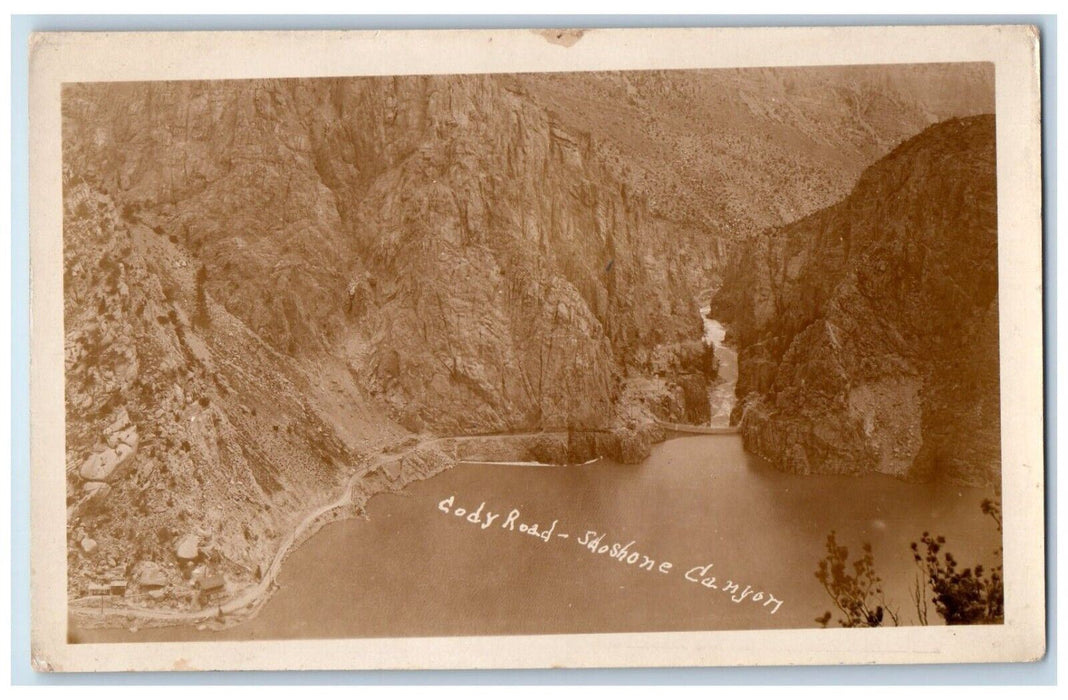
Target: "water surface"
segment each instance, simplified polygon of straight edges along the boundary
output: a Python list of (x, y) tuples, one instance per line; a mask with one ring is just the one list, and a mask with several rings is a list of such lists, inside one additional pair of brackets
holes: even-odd
[[(965, 565), (988, 562), (999, 538), (993, 523), (979, 512), (983, 491), (953, 486), (912, 484), (885, 477), (796, 476), (779, 472), (744, 451), (738, 435), (681, 437), (663, 444), (642, 465), (626, 466), (607, 461), (567, 468), (461, 466), (408, 488), (407, 494), (378, 496), (369, 503), (368, 518), (332, 523), (293, 553), (281, 571), (278, 590), (256, 618), (228, 629), (199, 631), (190, 627), (139, 630), (85, 630), (73, 635), (81, 641), (119, 641), (302, 638), (659, 631), (813, 627), (830, 602), (814, 575), (828, 532), (838, 530), (840, 543), (857, 552), (862, 541), (871, 541), (888, 600), (905, 622), (915, 623), (910, 594), (916, 571), (908, 545), (927, 530), (947, 536), (949, 550)], [(579, 543), (589, 532), (605, 533), (603, 544), (618, 543), (655, 561), (652, 571), (592, 552)], [(517, 530), (520, 522), (544, 528), (557, 521), (548, 542)], [(475, 510), (484, 503), (478, 525), (454, 514), (457, 507)], [(685, 578), (696, 567), (698, 580), (716, 575), (715, 590)], [(521, 513), (512, 530), (501, 527), (512, 508)], [(480, 527), (489, 512), (500, 514), (489, 528)], [(724, 593), (727, 582), (740, 584), (737, 594)], [(447, 515), (438, 504), (453, 496)], [(748, 586), (750, 591), (740, 603), (733, 600)], [(767, 601), (782, 601), (773, 614)]]

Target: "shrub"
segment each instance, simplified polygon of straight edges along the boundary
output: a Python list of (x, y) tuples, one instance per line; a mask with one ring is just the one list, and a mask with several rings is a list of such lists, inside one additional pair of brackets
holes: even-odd
[[(987, 570), (981, 565), (970, 568), (959, 569), (957, 560), (945, 549), (946, 538), (924, 532), (919, 541), (910, 545), (921, 574), (914, 585), (913, 598), (919, 624), (928, 625), (928, 602), (933, 603), (937, 613), (948, 624), (987, 624), (1004, 622), (1004, 589), (1000, 545), (994, 552), (998, 564)], [(834, 530), (827, 537), (825, 558), (820, 561), (815, 574), (841, 614), (839, 624), (844, 627), (872, 627), (882, 625), (887, 617), (896, 625), (900, 622), (897, 615), (884, 601), (881, 578), (876, 574), (870, 543), (864, 543), (862, 556), (850, 565), (848, 548), (838, 545)], [(1001, 505), (997, 499), (985, 499), (981, 505), (982, 512), (992, 518), (1001, 532)], [(829, 611), (815, 620), (826, 628), (833, 614)]]
[[(826, 545), (827, 555), (819, 564), (815, 575), (833, 601), (842, 616), (838, 621), (842, 627), (880, 627), (888, 617), (896, 626), (899, 622), (896, 613), (886, 605), (883, 595), (882, 581), (875, 571), (872, 548), (869, 542), (862, 543), (863, 554), (851, 564), (851, 572), (848, 563), (849, 552), (847, 547), (837, 545), (835, 531), (828, 535)], [(832, 616), (832, 612), (828, 611), (815, 621), (826, 627)]]
[(207, 301), (206, 285), (207, 279), (207, 274), (205, 266), (201, 265), (197, 271), (195, 279), (195, 289), (196, 307), (194, 316), (192, 320), (194, 326), (203, 329), (207, 328), (210, 324), (210, 318)]
[[(1004, 588), (1002, 564), (998, 564), (987, 571), (981, 564), (971, 568), (959, 569), (957, 559), (945, 549), (946, 539), (942, 536), (934, 536), (924, 531), (919, 543), (913, 542), (911, 546), (914, 558), (924, 575), (920, 593), (926, 601), (926, 585), (930, 586), (936, 612), (950, 625), (963, 624), (987, 624), (1004, 622)], [(982, 512), (992, 517), (1001, 533), (1001, 508), (999, 500), (985, 499), (981, 505)], [(993, 552), (1000, 563), (1001, 557), (1001, 546)]]

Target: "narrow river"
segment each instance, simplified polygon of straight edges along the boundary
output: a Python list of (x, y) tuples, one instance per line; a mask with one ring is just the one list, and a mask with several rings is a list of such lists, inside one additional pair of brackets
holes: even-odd
[(726, 328), (717, 320), (709, 318), (710, 306), (704, 306), (700, 310), (704, 326), (704, 343), (713, 345), (715, 354), (719, 362), (718, 377), (709, 388), (709, 395), (711, 412), (710, 427), (729, 427), (731, 412), (735, 402), (735, 391), (738, 375), (738, 359), (736, 350), (724, 343)]
[[(570, 468), (491, 467), (464, 464), (410, 488), (405, 495), (378, 496), (369, 503), (368, 518), (332, 523), (295, 551), (282, 569), (278, 590), (255, 618), (227, 629), (72, 630), (72, 640), (87, 642), (319, 638), (477, 634), (523, 634), (815, 627), (814, 619), (832, 606), (814, 575), (828, 533), (835, 529), (854, 557), (863, 541), (871, 542), (888, 601), (905, 623), (916, 624), (910, 596), (916, 572), (908, 545), (927, 530), (947, 536), (947, 548), (966, 566), (988, 561), (999, 540), (995, 526), (979, 511), (984, 492), (955, 486), (912, 484), (885, 477), (798, 476), (782, 473), (744, 451), (739, 435), (680, 437), (660, 445), (645, 463), (632, 467), (606, 461)], [(582, 545), (604, 532), (602, 544), (630, 544), (622, 562)], [(518, 525), (538, 523), (538, 533), (557, 522), (547, 541), (521, 532)], [(484, 503), (476, 524), (455, 515), (458, 507), (475, 511)], [(718, 589), (703, 587), (699, 581), (716, 575)], [(503, 527), (512, 508), (521, 512), (510, 528)], [(724, 593), (728, 581), (740, 584), (737, 594)], [(491, 512), (498, 514), (489, 527), (481, 527)], [(635, 551), (641, 556), (633, 565), (625, 561)]]

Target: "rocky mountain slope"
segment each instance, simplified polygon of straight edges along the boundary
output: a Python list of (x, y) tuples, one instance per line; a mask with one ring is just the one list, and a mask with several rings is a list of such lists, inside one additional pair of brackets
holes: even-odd
[[(565, 450), (572, 460), (605, 453), (624, 461), (641, 461), (658, 435), (652, 418), (699, 423), (709, 418), (707, 383), (716, 370), (712, 349), (702, 344), (697, 292), (716, 285), (738, 235), (827, 206), (872, 159), (935, 120), (990, 108), (992, 70), (978, 65), (881, 68), (311, 79), (66, 85), (63, 93), (69, 522), (73, 582), (161, 567), (183, 597), (192, 562), (224, 570), (228, 581), (249, 582), (286, 529), (313, 505), (325, 503), (358, 464), (419, 434), (456, 435), (562, 430), (592, 436)], [(433, 469), (418, 466), (368, 490), (396, 487)], [(192, 537), (198, 543), (193, 561), (175, 554)]]
[[(194, 583), (208, 571), (224, 576), (230, 588), (254, 582), (274, 555), (279, 541), (306, 510), (320, 504), (367, 456), (342, 441), (308, 399), (307, 378), (227, 311), (204, 295), (198, 279), (199, 262), (163, 234), (126, 220), (110, 198), (86, 185), (68, 183), (65, 205), (66, 445), (67, 454), (69, 571), (73, 597), (84, 595), (90, 582), (128, 580), (168, 606), (199, 606)], [(384, 419), (363, 424), (384, 445), (402, 442), (406, 432)], [(395, 474), (377, 490), (396, 488), (423, 475), (418, 468)]]
[(992, 483), (1000, 473), (996, 183), (993, 115), (943, 121), (907, 141), (865, 171), (851, 194), (843, 201), (792, 224), (755, 235), (737, 250), (723, 286), (713, 299), (713, 313), (729, 322), (739, 348), (738, 417), (747, 448), (792, 471), (850, 473), (873, 471), (915, 478), (943, 478), (969, 483)]

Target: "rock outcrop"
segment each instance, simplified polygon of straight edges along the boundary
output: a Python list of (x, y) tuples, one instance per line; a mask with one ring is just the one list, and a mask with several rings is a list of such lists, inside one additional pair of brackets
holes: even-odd
[(940, 122), (907, 141), (865, 171), (849, 197), (798, 222), (751, 237), (738, 252), (712, 305), (716, 317), (727, 320), (740, 353), (737, 412), (747, 448), (794, 472), (849, 473), (878, 472), (913, 478), (943, 478), (969, 483), (997, 482), (1000, 472), (996, 182), (993, 116), (979, 116)]

